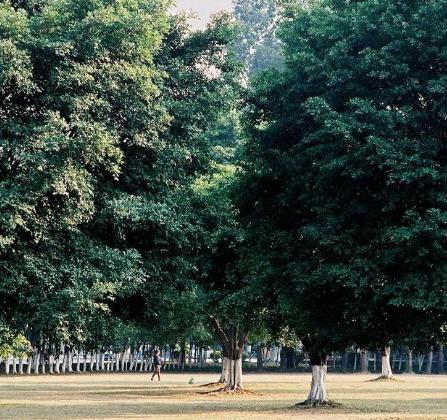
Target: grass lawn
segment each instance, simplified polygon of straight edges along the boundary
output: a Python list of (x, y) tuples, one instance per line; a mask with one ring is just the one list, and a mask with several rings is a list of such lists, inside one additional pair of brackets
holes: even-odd
[[(311, 419), (394, 419), (447, 419), (447, 376), (429, 375), (398, 375), (399, 381), (381, 382), (366, 382), (375, 376), (328, 374), (328, 391), (331, 399), (342, 405), (336, 408), (293, 408), (294, 404), (305, 399), (310, 383), (310, 374), (245, 374), (245, 387), (255, 393), (246, 395), (201, 394), (208, 389), (198, 386), (215, 380), (218, 375), (189, 373), (182, 374), (164, 373), (161, 382), (150, 382), (148, 374), (77, 374), (61, 376), (49, 375), (42, 376), (0, 377), (0, 419), (179, 419), (290, 419), (294, 418)], [(188, 384), (191, 377), (195, 383)]]

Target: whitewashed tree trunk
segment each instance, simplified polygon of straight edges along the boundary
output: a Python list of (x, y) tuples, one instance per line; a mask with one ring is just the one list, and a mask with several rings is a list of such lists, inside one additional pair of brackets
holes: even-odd
[(221, 383), (226, 383), (228, 382), (228, 378), (230, 371), (230, 359), (226, 356), (224, 356), (222, 362), (222, 370), (220, 378), (218, 382)]
[(42, 374), (46, 374), (46, 364), (45, 355), (42, 351), (41, 357), (42, 373)]
[(419, 354), (417, 359), (418, 361), (418, 369), (420, 373), (422, 370), (423, 362), (424, 364), (425, 355), (421, 354)]
[(226, 386), (227, 389), (232, 391), (243, 390), (242, 375), (242, 350), (239, 356), (236, 360), (229, 359), (228, 367), (229, 365), (229, 372), (227, 377)]
[(126, 363), (127, 365), (126, 359), (126, 355), (125, 351), (123, 351), (120, 356), (121, 364), (121, 369), (120, 369), (123, 373), (126, 369)]
[(382, 352), (382, 373), (381, 377), (387, 379), (391, 379), (393, 376), (391, 365), (390, 361), (391, 349), (389, 346), (385, 346)]
[(33, 362), (33, 356), (34, 355), (30, 354), (27, 359), (27, 374), (30, 375), (32, 370)]
[(60, 372), (60, 358), (61, 356), (59, 352), (55, 357), (54, 372), (57, 374), (61, 373)]
[(54, 357), (53, 355), (49, 355), (49, 373), (52, 374), (54, 373)]
[(22, 375), (23, 375), (24, 371), (23, 373), (23, 367), (25, 359), (26, 358), (21, 357), (23, 358), (20, 358), (19, 365), (19, 374)]
[(77, 349), (76, 366), (76, 372), (78, 372), (78, 374), (81, 370), (80, 358), (81, 352), (79, 348)]
[(35, 375), (39, 374), (40, 357), (40, 353), (38, 350), (35, 354), (34, 363), (34, 367), (33, 369)]
[(118, 372), (120, 368), (120, 354), (118, 351), (115, 355), (115, 371)]
[(69, 350), (67, 356), (67, 369), (69, 373), (73, 372), (73, 354), (71, 350)]
[(84, 348), (82, 352), (83, 356), (83, 363), (82, 370), (84, 373), (87, 372), (87, 361), (88, 353)]
[(327, 367), (326, 363), (321, 365), (312, 365), (312, 375), (311, 388), (308, 396), (304, 404), (314, 406), (323, 405), (329, 402), (327, 393), (326, 388), (326, 379)]
[(90, 354), (90, 358), (89, 371), (92, 372), (93, 372), (94, 366), (94, 359), (95, 355), (94, 355), (93, 351), (88, 354)]
[(62, 353), (62, 357), (61, 366), (62, 373), (64, 373), (66, 372), (67, 362), (67, 355), (64, 350), (64, 353)]
[(10, 372), (11, 358), (9, 357), (8, 356), (5, 360), (5, 374), (8, 375), (10, 374)]
[(433, 355), (433, 350), (431, 349), (427, 354), (426, 372), (426, 374), (430, 374), (432, 373)]
[(105, 355), (103, 351), (101, 351), (100, 354), (100, 370), (103, 371), (105, 370), (105, 364), (104, 366), (105, 359)]
[(145, 367), (145, 350), (144, 345), (141, 353), (141, 354), (140, 372), (143, 372)]
[(13, 374), (17, 374), (17, 359), (14, 357), (12, 357), (12, 372)]
[[(224, 348), (223, 355), (229, 359), (229, 363), (227, 364), (229, 372), (227, 377), (225, 389), (233, 391), (243, 390), (242, 374), (243, 350), (247, 340), (248, 332), (239, 330), (239, 324), (231, 325), (224, 327), (218, 318), (213, 318), (215, 326), (216, 332), (219, 336), (222, 344)], [(206, 355), (205, 353), (204, 359), (206, 359)]]

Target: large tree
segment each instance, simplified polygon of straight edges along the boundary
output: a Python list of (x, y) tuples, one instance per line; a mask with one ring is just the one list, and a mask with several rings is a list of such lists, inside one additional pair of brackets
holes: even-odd
[(354, 1), (320, 0), (305, 8), (290, 5), (280, 32), (286, 59), (285, 71), (271, 71), (258, 78), (246, 129), (250, 137), (239, 206), (251, 237), (255, 271), (274, 290), (278, 300), (278, 309), (284, 312), (309, 351), (313, 372), (312, 388), (306, 403), (315, 404), (328, 402), (324, 382), (327, 355), (352, 343), (360, 345), (379, 345), (383, 350), (384, 375), (389, 376), (389, 344), (403, 340), (410, 331), (418, 331), (425, 341), (433, 340), (446, 322), (446, 272), (447, 170), (445, 132), (446, 128), (446, 81), (447, 1)]
[(156, 59), (157, 68), (165, 72), (161, 96), (169, 117), (168, 127), (157, 139), (148, 134), (146, 141), (130, 145), (124, 152), (124, 166), (119, 181), (109, 180), (109, 186), (103, 185), (104, 193), (98, 216), (91, 225), (91, 231), (105, 243), (119, 249), (134, 249), (142, 258), (144, 275), (134, 287), (124, 290), (119, 299), (110, 303), (115, 313), (151, 327), (161, 335), (179, 342), (184, 349), (187, 340), (201, 334), (205, 323), (201, 297), (197, 290), (196, 278), (200, 277), (199, 262), (205, 241), (201, 218), (197, 213), (195, 182), (210, 171), (210, 162), (215, 155), (210, 139), (222, 114), (230, 109), (237, 95), (236, 75), (240, 67), (232, 58), (229, 45), (234, 38), (236, 31), (230, 15), (222, 14), (215, 17), (204, 31), (192, 32), (182, 17), (172, 16), (169, 22), (170, 26)]
[(247, 81), (263, 70), (269, 67), (280, 68), (283, 64), (283, 60), (281, 52), (280, 42), (276, 35), (276, 32), (280, 18), (281, 11), (280, 2), (276, 0), (234, 0), (233, 4), (234, 8), (234, 14), (239, 26), (239, 35), (234, 45), (234, 49), (239, 59), (243, 64), (244, 70), (244, 75)]
[(90, 234), (86, 228), (97, 212), (102, 185), (116, 180), (120, 177), (127, 147), (149, 138), (154, 141), (170, 121), (161, 94), (163, 71), (155, 64), (155, 56), (161, 45), (167, 27), (166, 6), (161, 2), (129, 0), (118, 3), (103, 1), (49, 1), (0, 2), (0, 213), (0, 251), (2, 311), (9, 324), (28, 332), (35, 344), (41, 344), (44, 336), (58, 340), (71, 334), (79, 325), (81, 315), (89, 313), (89, 305), (100, 311), (100, 302), (129, 277), (140, 277), (139, 256), (131, 250), (110, 248)]

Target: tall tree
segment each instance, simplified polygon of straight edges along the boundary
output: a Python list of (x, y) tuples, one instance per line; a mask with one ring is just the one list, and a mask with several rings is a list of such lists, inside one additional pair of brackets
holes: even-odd
[[(153, 138), (148, 132), (144, 141), (129, 146), (124, 152), (125, 165), (119, 181), (110, 180), (109, 186), (103, 185), (104, 193), (98, 216), (92, 225), (92, 232), (105, 243), (119, 249), (134, 249), (142, 257), (144, 274), (140, 282), (122, 293), (118, 301), (110, 302), (114, 312), (132, 320), (149, 325), (155, 330), (169, 329), (160, 333), (184, 341), (197, 333), (190, 325), (195, 321), (197, 330), (204, 328), (204, 314), (196, 280), (200, 275), (198, 262), (204, 239), (200, 217), (196, 213), (195, 181), (209, 172), (209, 165), (213, 155), (212, 145), (207, 136), (215, 127), (222, 114), (237, 96), (236, 76), (240, 66), (232, 59), (229, 47), (236, 33), (231, 17), (226, 13), (215, 17), (205, 31), (191, 32), (184, 19), (176, 16), (170, 18), (170, 26), (156, 60), (157, 68), (163, 70), (165, 74), (161, 96), (169, 117), (168, 128), (157, 138)], [(182, 308), (183, 314), (175, 312)]]
[(282, 67), (283, 62), (279, 40), (276, 35), (276, 32), (280, 18), (281, 10), (278, 0), (234, 0), (234, 14), (239, 26), (239, 36), (235, 43), (235, 50), (238, 57), (242, 62), (244, 67), (244, 76), (248, 80), (263, 70), (269, 67)]
[(55, 340), (76, 338), (92, 311), (108, 310), (102, 303), (127, 281), (142, 278), (140, 256), (131, 249), (112, 248), (90, 233), (89, 227), (97, 215), (104, 192), (103, 186), (114, 184), (122, 175), (126, 150), (133, 145), (156, 140), (167, 127), (170, 119), (162, 94), (163, 70), (154, 62), (168, 28), (167, 5), (159, 1), (126, 0), (121, 2), (83, 0), (43, 1), (0, 1), (0, 268), (1, 312), (10, 325), (28, 332), (35, 344), (42, 346), (50, 336)]
[(447, 286), (446, 259), (446, 200), (445, 99), (447, 62), (443, 51), (447, 36), (447, 3), (443, 1), (351, 1), (323, 0), (314, 3), (311, 8), (289, 7), (281, 30), (286, 62), (284, 72), (270, 71), (258, 80), (247, 125), (250, 138), (239, 206), (251, 238), (256, 271), (278, 296), (278, 309), (285, 313), (310, 353), (313, 375), (311, 391), (306, 404), (327, 403), (325, 380), (327, 354), (353, 342), (361, 346), (378, 345), (383, 349), (384, 375), (389, 376), (389, 344), (403, 340), (411, 330), (417, 330), (428, 342), (438, 335), (446, 321), (447, 295), (438, 292)]

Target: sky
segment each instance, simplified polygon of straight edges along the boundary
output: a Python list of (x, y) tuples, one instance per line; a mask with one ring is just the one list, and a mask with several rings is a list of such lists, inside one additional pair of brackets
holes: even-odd
[(192, 21), (193, 26), (197, 28), (201, 28), (205, 27), (211, 15), (216, 12), (225, 9), (231, 9), (232, 4), (232, 0), (176, 0), (178, 10), (193, 10), (197, 15), (198, 13), (199, 18)]

